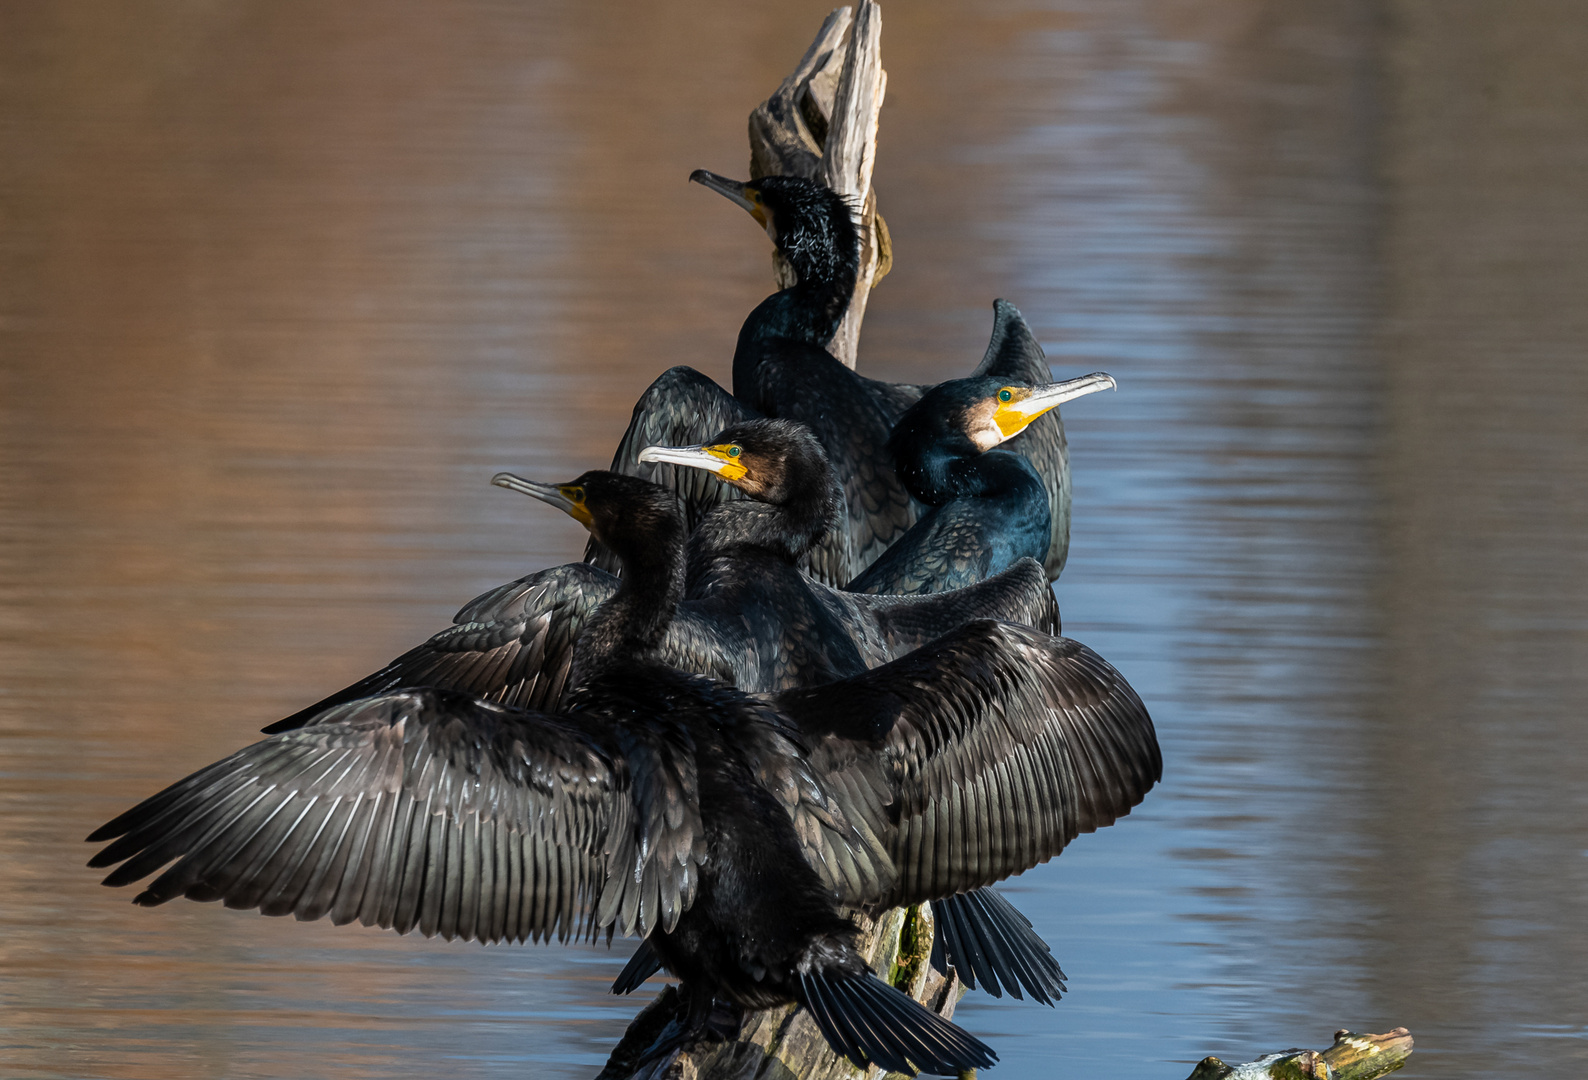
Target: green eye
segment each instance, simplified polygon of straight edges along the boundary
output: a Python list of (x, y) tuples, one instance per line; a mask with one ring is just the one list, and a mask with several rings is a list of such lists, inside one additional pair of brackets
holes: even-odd
[(998, 396), (998, 401), (1006, 403), (1012, 399), (1012, 394), (1010, 390), (1006, 388), (999, 391)]
[(734, 445), (728, 448), (727, 453), (730, 458), (737, 458), (741, 453), (741, 447)]

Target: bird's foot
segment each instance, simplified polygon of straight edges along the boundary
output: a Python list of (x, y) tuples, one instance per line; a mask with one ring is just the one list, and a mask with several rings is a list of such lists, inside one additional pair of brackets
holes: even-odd
[(656, 1040), (635, 1062), (635, 1070), (707, 1043), (737, 1040), (743, 1025), (744, 1009), (733, 1002), (717, 1002), (710, 993), (680, 986), (680, 992), (684, 999), (683, 1005), (658, 1035)]
[(745, 1013), (744, 1008), (736, 1003), (717, 1000), (713, 1004), (702, 1034), (708, 1037), (723, 1041), (736, 1041), (741, 1034)]

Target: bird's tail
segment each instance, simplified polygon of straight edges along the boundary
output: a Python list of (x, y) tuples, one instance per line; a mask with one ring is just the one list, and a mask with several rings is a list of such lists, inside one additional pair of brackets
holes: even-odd
[(637, 989), (663, 966), (647, 939), (642, 941), (613, 984), (610, 992), (615, 995), (626, 995)]
[(918, 1071), (951, 1076), (971, 1069), (991, 1067), (998, 1056), (985, 1044), (868, 972), (858, 977), (835, 971), (816, 971), (800, 974), (802, 1000), (833, 1050), (862, 1068), (875, 1063), (887, 1071), (913, 1075)]
[(1066, 990), (1065, 975), (1046, 944), (1021, 912), (990, 887), (931, 901), (936, 929), (932, 962), (940, 971), (945, 969), (944, 961), (953, 965), (967, 986), (974, 989), (978, 985), (995, 997), (1002, 997), (1001, 982), (1015, 998), (1023, 1000), (1022, 987), (1036, 1000), (1051, 1006)]

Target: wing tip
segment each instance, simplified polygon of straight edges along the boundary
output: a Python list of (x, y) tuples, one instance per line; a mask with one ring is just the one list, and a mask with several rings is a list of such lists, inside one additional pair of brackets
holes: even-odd
[(1035, 932), (1029, 920), (1002, 895), (988, 887), (932, 902), (935, 916), (939, 916), (944, 929), (945, 953), (971, 988), (975, 986), (954, 956), (964, 957), (974, 977), (981, 977), (986, 991), (999, 998), (1004, 987), (1019, 1001), (1028, 993), (1035, 1000), (1052, 1007), (1067, 989), (1064, 974), (1046, 942)]

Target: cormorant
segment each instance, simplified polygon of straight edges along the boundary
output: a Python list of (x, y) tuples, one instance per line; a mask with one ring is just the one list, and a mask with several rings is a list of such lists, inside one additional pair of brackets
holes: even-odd
[(1100, 372), (1055, 384), (1034, 387), (985, 376), (955, 380), (932, 387), (899, 419), (887, 444), (899, 479), (914, 498), (930, 508), (902, 538), (845, 588), (854, 592), (903, 595), (936, 592), (980, 581), (1026, 557), (1041, 558), (1050, 547), (1052, 527), (1050, 502), (1040, 476), (1026, 457), (997, 448), (1059, 404), (1116, 385), (1112, 377)]
[[(638, 452), (646, 446), (702, 444), (714, 432), (759, 415), (796, 419), (811, 427), (827, 451), (844, 486), (847, 529), (817, 546), (810, 557), (810, 572), (826, 583), (843, 586), (873, 561), (914, 522), (918, 509), (898, 482), (884, 448), (893, 424), (927, 388), (868, 379), (835, 360), (825, 349), (851, 300), (859, 258), (859, 240), (849, 205), (832, 190), (799, 177), (766, 177), (742, 184), (699, 169), (690, 177), (744, 206), (767, 231), (797, 276), (795, 284), (768, 297), (744, 320), (734, 354), (732, 395), (692, 368), (680, 365), (663, 373), (640, 397), (611, 468), (673, 487), (684, 500), (691, 528), (711, 504), (731, 495), (700, 477), (638, 462)], [(1067, 553), (1069, 512), (1068, 460), (1061, 421), (1054, 410), (1009, 444), (1008, 449), (1030, 456), (1049, 496), (1054, 527), (1043, 562), (1049, 578), (1057, 578)], [(976, 373), (1028, 385), (1047, 384), (1052, 377), (1041, 349), (1015, 307), (1001, 300), (995, 303), (995, 326), (987, 351)], [(592, 542), (586, 559), (611, 570), (613, 561)]]
[[(817, 583), (796, 569), (803, 555), (832, 525), (839, 497), (830, 464), (816, 439), (801, 424), (761, 419), (720, 433), (724, 445), (733, 441), (736, 484), (754, 499), (716, 506), (688, 538), (685, 597), (663, 638), (658, 658), (671, 665), (755, 692), (789, 689), (859, 673), (918, 647), (971, 620), (988, 618), (1019, 622), (1056, 635), (1060, 628), (1058, 608), (1040, 568), (1025, 563), (963, 589), (922, 597), (860, 596)], [(272, 734), (301, 725), (331, 706), (401, 687), (438, 686), (521, 707), (557, 709), (568, 687), (575, 641), (595, 607), (619, 590), (620, 579), (586, 564), (571, 564), (537, 572), (489, 591), (462, 607), (451, 626), (368, 676), (263, 730)], [(492, 483), (539, 498), (540, 486), (503, 472)]]
[[(715, 507), (688, 539), (685, 596), (657, 651), (659, 661), (760, 693), (831, 681), (885, 663), (977, 618), (996, 618), (1059, 633), (1058, 607), (1039, 565), (1028, 561), (966, 588), (929, 597), (856, 596), (813, 581), (797, 568), (803, 555), (833, 524), (840, 495), (824, 451), (806, 428), (791, 421), (758, 420), (724, 431), (716, 440), (721, 457), (690, 449), (651, 448), (657, 457), (696, 455), (716, 464), (753, 499)], [(556, 710), (568, 687), (575, 640), (596, 605), (619, 590), (619, 580), (591, 566), (575, 564), (546, 570), (484, 594), (458, 613), (456, 624), (363, 679), (263, 730), (272, 734), (301, 726), (336, 705), (405, 687), (434, 686), (520, 707)], [(971, 893), (935, 902), (937, 948), (969, 984), (1001, 997), (1001, 985), (1049, 1004), (1064, 990), (1063, 972), (1027, 919), (1001, 896)], [(628, 993), (657, 969), (642, 950), (615, 988)], [(502, 473), (494, 483), (539, 498), (542, 486)]]
[[(858, 237), (848, 206), (830, 190), (797, 177), (769, 177), (754, 183), (755, 213), (774, 238), (798, 278), (793, 285), (766, 298), (743, 320), (734, 356), (732, 396), (692, 368), (674, 367), (658, 378), (636, 404), (635, 418), (614, 456), (614, 470), (653, 479), (668, 478), (669, 470), (642, 469), (636, 454), (647, 445), (694, 444), (731, 425), (760, 417), (796, 419), (810, 427), (834, 464), (843, 488), (844, 528), (812, 549), (809, 568), (818, 579), (837, 586), (850, 579), (914, 523), (915, 510), (882, 451), (894, 419), (865, 384), (870, 382), (843, 365), (825, 350), (852, 299), (858, 265)], [(682, 478), (690, 526), (722, 495), (719, 488)], [(592, 543), (586, 557), (610, 570), (613, 561)], [(719, 178), (699, 170), (690, 179), (708, 183)]]
[(833, 470), (820, 443), (805, 425), (789, 420), (760, 419), (738, 424), (717, 433), (706, 445), (691, 447), (650, 446), (639, 453), (640, 462), (665, 462), (711, 472), (749, 498), (718, 505), (705, 515), (689, 541), (686, 601), (694, 609), (746, 627), (753, 646), (781, 665), (793, 664), (792, 676), (754, 688), (771, 690), (830, 681), (903, 654), (972, 619), (990, 616), (1058, 633), (1060, 615), (1044, 576), (1029, 566), (1013, 577), (978, 581), (939, 600), (876, 598), (857, 604), (855, 595), (818, 582), (799, 568), (803, 558), (835, 525), (842, 499)]
[[(856, 660), (888, 650), (871, 646), (879, 615), (894, 644), (909, 640), (904, 626), (916, 627), (913, 649), (972, 618), (970, 603), (986, 611), (977, 591), (995, 582), (981, 582), (942, 596), (950, 611), (942, 612), (922, 598), (885, 600), (886, 610), (856, 609), (854, 596), (817, 582), (799, 569), (800, 558), (828, 529), (839, 496), (824, 451), (805, 426), (792, 421), (761, 419), (730, 427), (701, 447), (647, 447), (638, 455), (641, 462), (666, 462), (713, 473), (749, 496), (751, 501), (727, 502), (711, 510), (691, 537), (686, 602), (744, 626), (766, 652), (798, 661), (801, 671), (822, 676), (802, 680), (800, 685), (825, 682), (860, 670)], [(1064, 974), (1026, 918), (990, 889), (934, 902), (935, 951), (961, 971), (966, 983), (1001, 997), (1003, 985), (1019, 998), (1023, 988), (1048, 1005), (1064, 991)], [(627, 994), (659, 967), (641, 949), (617, 980), (614, 991)], [(1025, 569), (1027, 597), (1053, 596), (1036, 560), (1022, 560), (1001, 570)], [(1028, 407), (1022, 423), (1014, 419), (1021, 406), (1008, 406), (999, 420), (1012, 430), (1065, 399), (1058, 390)], [(1059, 613), (1054, 605), (1051, 620), (1014, 619), (1057, 634)], [(1047, 503), (1038, 490), (1038, 502), (1045, 519)]]
[(623, 586), (590, 617), (576, 648), (568, 707), (555, 715), (510, 708), (438, 688), (402, 690), (337, 706), (302, 728), (269, 737), (165, 789), (94, 832), (90, 842), (112, 841), (89, 865), (120, 864), (104, 883), (124, 886), (174, 862), (134, 900), (149, 907), (181, 895), (240, 908), (488, 941), (641, 932), (683, 984), (690, 1035), (702, 1032), (715, 996), (748, 1009), (802, 1003), (836, 1052), (861, 1065), (951, 1073), (992, 1064), (992, 1050), (870, 974), (840, 910), (877, 910), (984, 886), (1056, 855), (1070, 839), (1126, 815), (1161, 775), (1161, 759), (1146, 710), (1121, 675), (1083, 645), (1005, 623), (975, 622), (900, 660), (839, 682), (760, 698), (660, 665), (654, 657), (684, 588), (684, 526), (672, 496), (636, 479), (593, 471), (566, 485), (541, 485), (540, 497), (564, 507), (624, 560)]

